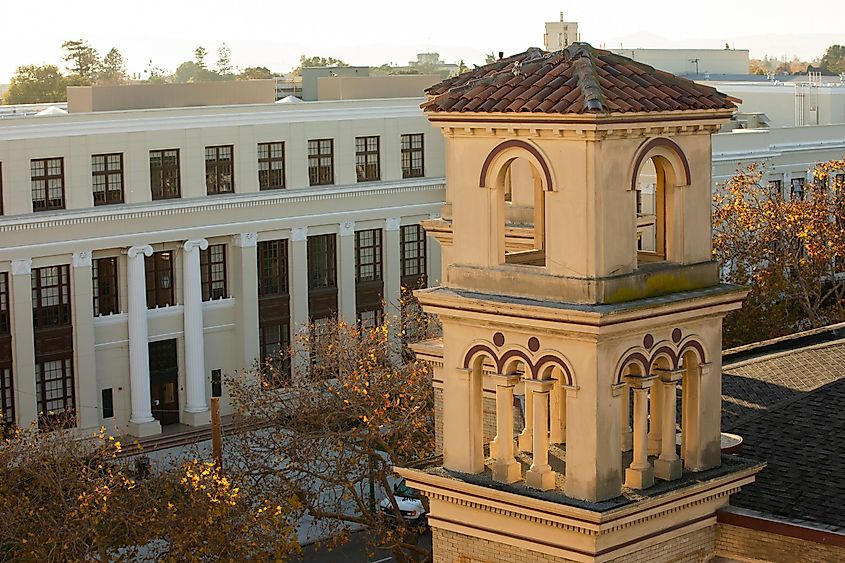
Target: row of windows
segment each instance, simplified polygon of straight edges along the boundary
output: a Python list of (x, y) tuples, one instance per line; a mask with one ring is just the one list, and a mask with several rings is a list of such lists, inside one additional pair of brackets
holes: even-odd
[[(31, 192), (33, 212), (65, 209), (65, 169), (63, 157), (31, 159)], [(124, 203), (124, 153), (91, 155), (93, 201), (95, 206)], [(151, 200), (181, 198), (180, 149), (150, 150), (149, 156)], [(234, 170), (234, 145), (205, 146), (205, 174), (207, 195), (235, 193)], [(280, 141), (257, 144), (257, 165), (259, 190), (285, 189), (285, 142)], [(315, 186), (334, 184), (334, 139), (316, 139), (307, 141), (307, 156), (309, 184)], [(359, 182), (380, 180), (380, 137), (376, 136), (355, 137), (356, 175)], [(424, 135), (420, 133), (400, 135), (401, 169), (403, 178), (424, 177)], [(0, 162), (0, 214), (2, 214), (2, 167)]]

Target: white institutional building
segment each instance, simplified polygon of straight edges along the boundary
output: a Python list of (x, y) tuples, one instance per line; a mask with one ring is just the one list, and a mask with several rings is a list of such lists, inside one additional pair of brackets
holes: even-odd
[(338, 313), (350, 321), (377, 322), (382, 316), (382, 301), (397, 303), (401, 287), (438, 283), (440, 257), (436, 243), (427, 242), (419, 223), (438, 212), (444, 198), (443, 142), (440, 133), (430, 128), (415, 99), (262, 104), (97, 112), (0, 120), (0, 408), (0, 419), (7, 423), (48, 425), (67, 412), (76, 428), (116, 427), (137, 436), (157, 435), (166, 424), (202, 425), (209, 423), (209, 397), (220, 396), (223, 415), (230, 411), (224, 377), (287, 345), (297, 328)]

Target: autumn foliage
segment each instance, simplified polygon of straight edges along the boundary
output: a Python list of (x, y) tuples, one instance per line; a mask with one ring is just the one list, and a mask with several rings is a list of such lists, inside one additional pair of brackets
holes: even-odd
[(780, 187), (766, 182), (766, 169), (763, 165), (753, 164), (739, 171), (714, 195), (714, 254), (720, 265), (726, 281), (749, 286), (751, 290), (742, 310), (727, 316), (724, 327), (726, 346), (738, 345), (826, 324), (845, 318), (845, 189), (845, 159), (815, 164), (811, 180)]

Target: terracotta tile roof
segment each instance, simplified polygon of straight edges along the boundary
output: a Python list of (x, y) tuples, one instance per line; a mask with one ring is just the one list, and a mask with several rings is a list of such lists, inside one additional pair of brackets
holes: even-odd
[(429, 100), (420, 106), (427, 112), (467, 112), (587, 114), (733, 109), (735, 105), (728, 96), (711, 87), (702, 85), (605, 50), (596, 49), (585, 43), (576, 43), (563, 50), (548, 52), (535, 48), (494, 62), (436, 84), (428, 89)]

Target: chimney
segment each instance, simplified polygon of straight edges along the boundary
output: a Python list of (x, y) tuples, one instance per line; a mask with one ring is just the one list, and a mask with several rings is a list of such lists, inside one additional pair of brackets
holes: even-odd
[(504, 52), (503, 51), (499, 51), (498, 56), (499, 60), (503, 59)]

